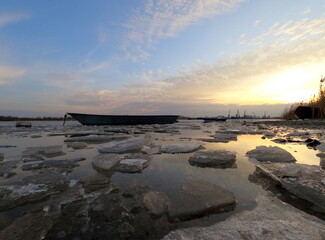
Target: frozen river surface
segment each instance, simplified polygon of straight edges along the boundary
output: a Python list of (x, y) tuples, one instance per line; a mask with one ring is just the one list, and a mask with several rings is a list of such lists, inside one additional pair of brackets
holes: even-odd
[[(125, 223), (113, 238), (142, 238), (153, 239), (163, 236), (173, 229), (192, 227), (204, 227), (223, 221), (232, 215), (256, 208), (256, 199), (259, 194), (267, 194), (267, 188), (253, 177), (256, 167), (245, 153), (259, 146), (278, 147), (291, 154), (298, 164), (314, 165), (319, 167), (323, 160), (322, 149), (315, 148), (321, 145), (323, 134), (320, 130), (315, 130), (266, 125), (262, 122), (236, 121), (206, 123), (194, 120), (182, 120), (171, 125), (123, 126), (86, 127), (72, 121), (63, 126), (61, 122), (32, 122), (32, 128), (16, 128), (14, 122), (0, 122), (0, 159), (1, 167), (0, 184), (6, 187), (0, 194), (5, 197), (1, 200), (0, 229), (5, 234), (7, 229), (19, 227), (19, 219), (27, 212), (33, 209), (51, 206), (52, 201), (62, 202), (62, 193), (66, 196), (67, 202), (72, 202), (81, 196), (94, 198), (105, 190), (126, 197), (126, 192), (139, 186), (146, 187), (145, 194), (149, 191), (162, 193), (171, 201), (182, 191), (188, 182), (196, 181), (221, 187), (234, 195), (235, 203), (230, 210), (222, 209), (218, 213), (205, 211), (195, 216), (190, 216), (186, 221), (171, 219), (174, 213), (166, 209), (166, 221), (160, 220), (164, 217), (147, 218), (155, 222), (145, 234), (138, 231), (140, 235), (131, 235), (143, 226), (137, 223), (138, 217), (132, 216), (141, 210), (130, 210), (129, 214), (134, 218), (131, 222), (116, 217), (114, 223), (121, 221)], [(199, 152), (208, 152), (211, 151), (235, 154), (235, 163), (228, 167), (212, 166), (208, 164), (191, 164), (189, 159)], [(89, 223), (81, 235), (60, 225), (63, 219), (53, 217), (55, 223), (44, 226), (46, 238), (50, 239), (77, 236), (83, 239), (90, 239), (97, 236)], [(56, 189), (45, 196), (34, 197), (36, 191), (46, 191), (40, 188), (43, 183), (35, 180), (38, 176), (60, 174), (68, 186), (62, 189), (58, 186), (46, 185), (47, 189)], [(109, 153), (119, 159), (117, 165), (110, 160), (110, 165), (101, 159)], [(27, 195), (24, 199), (7, 195), (16, 185), (17, 194)], [(9, 196), (11, 203), (7, 204), (3, 199)], [(319, 141), (314, 145), (306, 145), (311, 141)], [(305, 210), (304, 201), (298, 206)], [(88, 181), (91, 176), (96, 176), (96, 180)], [(281, 198), (292, 202), (287, 196)], [(99, 174), (105, 178), (98, 180)], [(280, 191), (273, 194), (286, 194)], [(66, 191), (75, 193), (70, 196)], [(13, 167), (6, 167), (10, 162)], [(157, 226), (165, 226), (158, 230)], [(137, 161), (137, 165), (131, 165)]]

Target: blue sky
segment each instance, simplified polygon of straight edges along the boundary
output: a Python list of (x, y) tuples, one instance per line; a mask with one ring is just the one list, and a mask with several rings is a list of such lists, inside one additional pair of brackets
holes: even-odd
[(177, 114), (193, 116), (204, 116), (227, 115), (229, 110), (234, 114), (238, 109), (247, 113), (279, 115), (286, 104), (307, 99), (317, 92), (320, 78), (325, 71), (325, 2), (320, 0), (276, 0), (272, 1), (248, 0), (104, 0), (89, 1), (79, 0), (38, 1), (34, 0), (24, 1), (2, 0), (0, 4), (0, 114), (23, 115), (62, 115), (66, 112), (82, 112), (104, 114)]

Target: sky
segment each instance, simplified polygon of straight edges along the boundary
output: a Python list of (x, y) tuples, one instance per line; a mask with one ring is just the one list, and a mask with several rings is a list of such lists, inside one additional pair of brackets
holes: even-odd
[(75, 112), (101, 114), (175, 114), (189, 116), (206, 116), (235, 115), (237, 111), (248, 114), (279, 116), (288, 104), (306, 100), (318, 92), (320, 77), (325, 74), (325, 2), (321, 0), (183, 0), (55, 0), (1, 0), (0, 5), (0, 115), (33, 116), (63, 116), (65, 112)]

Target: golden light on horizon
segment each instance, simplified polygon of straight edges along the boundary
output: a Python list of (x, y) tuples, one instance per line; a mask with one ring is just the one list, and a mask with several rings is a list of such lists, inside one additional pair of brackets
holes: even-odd
[(280, 103), (289, 104), (301, 102), (308, 102), (313, 96), (313, 95), (317, 94), (317, 91), (309, 90), (301, 90), (303, 91), (288, 93), (283, 96), (276, 96), (272, 98), (270, 98), (272, 102), (276, 103)]
[(277, 103), (294, 103), (298, 102), (307, 101), (311, 99), (318, 92), (319, 88), (320, 73), (322, 68), (321, 64), (311, 65), (313, 66), (294, 68), (284, 72), (274, 75), (262, 85), (259, 87), (259, 91), (267, 93), (265, 97), (269, 99), (270, 102)]
[(210, 100), (213, 103), (249, 105), (264, 104), (287, 104), (305, 101), (309, 101), (313, 96), (318, 93), (320, 79), (323, 68), (323, 64), (314, 64), (314, 65), (298, 67), (282, 72), (265, 75), (263, 81), (259, 75), (259, 79), (251, 79), (251, 81), (241, 85), (229, 91), (221, 92), (218, 93), (206, 98), (206, 102)]

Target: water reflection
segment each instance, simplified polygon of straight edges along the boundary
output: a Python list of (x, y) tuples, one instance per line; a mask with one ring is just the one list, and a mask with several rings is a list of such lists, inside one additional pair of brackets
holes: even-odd
[[(224, 219), (234, 213), (255, 208), (255, 198), (259, 192), (264, 192), (262, 186), (249, 181), (249, 176), (255, 172), (255, 166), (248, 159), (246, 152), (251, 150), (260, 145), (271, 146), (278, 146), (290, 152), (296, 159), (298, 163), (316, 165), (320, 165), (320, 159), (316, 155), (318, 151), (307, 148), (305, 144), (297, 143), (290, 143), (282, 144), (271, 141), (271, 139), (262, 139), (262, 135), (239, 135), (236, 141), (231, 141), (228, 143), (223, 143), (205, 142), (204, 146), (205, 150), (224, 150), (236, 152), (236, 162), (237, 168), (218, 169), (214, 168), (202, 168), (190, 165), (188, 159), (195, 153), (177, 154), (163, 154), (153, 155), (150, 166), (141, 173), (134, 174), (120, 173), (115, 173), (110, 176), (111, 183), (115, 184), (124, 189), (135, 184), (140, 184), (150, 186), (153, 190), (163, 192), (170, 197), (174, 196), (188, 179), (194, 178), (204, 180), (215, 184), (225, 188), (233, 192), (237, 200), (237, 204), (234, 212), (213, 215), (184, 223), (180, 223), (180, 226), (198, 226), (210, 224)], [(41, 132), (41, 138), (36, 138), (24, 137), (12, 134), (8, 135), (4, 134), (0, 135), (0, 143), (12, 144), (18, 146), (15, 148), (8, 148), (0, 149), (8, 160), (10, 156), (17, 156), (28, 147), (55, 145), (64, 145), (63, 150), (67, 154), (53, 159), (65, 159), (79, 157), (85, 157), (86, 161), (79, 162), (80, 166), (73, 169), (73, 171), (68, 175), (70, 179), (78, 180), (83, 177), (93, 174), (97, 172), (91, 164), (92, 158), (98, 154), (97, 147), (99, 143), (89, 144), (86, 149), (74, 150), (68, 147), (64, 142), (65, 136), (48, 136), (47, 133), (54, 130), (45, 130), (48, 132)], [(153, 139), (154, 145), (167, 144), (177, 142), (198, 142), (197, 138), (207, 138), (219, 128), (219, 124), (211, 124), (209, 125), (201, 125), (201, 128), (197, 129), (180, 128), (180, 134), (160, 133), (150, 133)], [(16, 173), (21, 173), (18, 168)], [(42, 122), (45, 126), (48, 123)]]
[[(195, 178), (204, 180), (215, 184), (234, 192), (237, 200), (237, 205), (234, 212), (218, 215), (214, 215), (200, 220), (206, 224), (210, 224), (213, 222), (221, 220), (235, 212), (251, 209), (255, 207), (255, 199), (258, 193), (266, 191), (262, 187), (249, 181), (248, 176), (255, 172), (255, 167), (248, 159), (246, 152), (253, 149), (257, 146), (261, 145), (282, 147), (288, 151), (297, 159), (297, 163), (301, 163), (315, 165), (319, 165), (319, 159), (316, 155), (315, 150), (307, 148), (305, 144), (292, 143), (285, 145), (272, 142), (271, 139), (262, 139), (262, 135), (239, 135), (237, 141), (232, 141), (228, 143), (206, 143), (204, 146), (206, 150), (220, 150), (235, 151), (237, 158), (236, 162), (237, 168), (224, 169), (208, 168), (203, 168), (192, 166), (188, 163), (188, 158), (194, 154), (167, 154), (155, 155), (150, 166), (141, 174), (114, 174), (111, 181), (122, 187), (126, 187), (132, 184), (142, 184), (147, 185), (156, 190), (164, 192), (169, 196), (173, 196), (177, 192), (185, 181), (190, 178)], [(195, 137), (202, 137), (202, 130), (201, 133), (196, 132)], [(190, 136), (189, 131), (186, 135)]]

